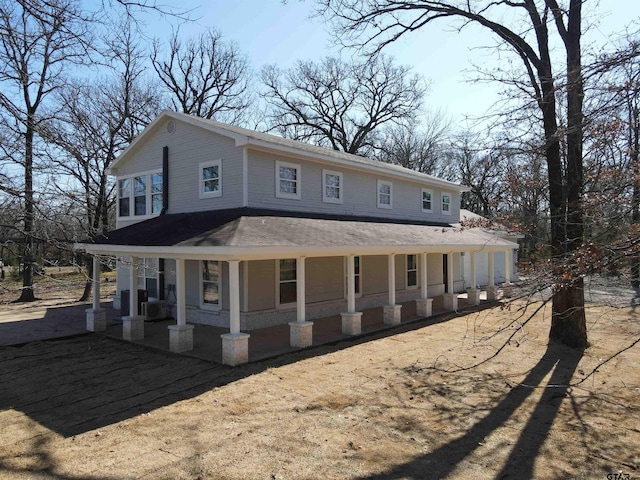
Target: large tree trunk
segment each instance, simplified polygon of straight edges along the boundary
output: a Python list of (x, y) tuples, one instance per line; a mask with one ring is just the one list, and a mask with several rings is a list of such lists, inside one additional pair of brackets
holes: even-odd
[(30, 113), (25, 135), (25, 163), (24, 167), (25, 173), (24, 200), (25, 204), (24, 219), (24, 247), (22, 259), (23, 263), (23, 287), (18, 302), (30, 302), (35, 300), (33, 288), (34, 259), (33, 244), (34, 209), (33, 198), (33, 148), (34, 128), (32, 124), (32, 116)]
[[(630, 112), (631, 122), (630, 132), (631, 158), (633, 177), (632, 210), (632, 224), (636, 225), (640, 224), (640, 164), (639, 160), (640, 138), (640, 115), (634, 99), (634, 105), (629, 107), (632, 111)], [(631, 284), (634, 289), (640, 288), (640, 253), (634, 253), (631, 257)]]
[[(556, 288), (553, 296), (552, 319), (549, 337), (551, 341), (558, 341), (571, 347), (584, 348), (588, 347), (584, 299), (583, 281), (579, 272), (571, 272), (573, 260), (570, 255), (583, 243), (583, 216), (582, 212), (583, 168), (582, 150), (583, 138), (583, 119), (582, 108), (584, 95), (581, 71), (581, 12), (582, 0), (571, 0), (568, 13), (567, 30), (562, 35), (567, 55), (567, 130), (566, 139), (567, 143), (566, 180), (566, 217), (557, 217), (564, 228), (559, 225), (553, 231), (552, 245), (555, 259), (564, 262), (559, 269), (568, 280), (560, 282), (562, 285)], [(550, 177), (550, 186), (553, 181)], [(562, 215), (561, 211), (555, 213)]]

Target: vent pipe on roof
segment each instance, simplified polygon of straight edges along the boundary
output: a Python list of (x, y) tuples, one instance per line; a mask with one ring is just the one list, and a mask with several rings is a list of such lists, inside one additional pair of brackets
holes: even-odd
[(169, 150), (167, 145), (163, 149), (162, 177), (163, 184), (162, 187), (163, 197), (163, 205), (160, 214), (161, 215), (165, 214), (168, 209), (169, 205)]

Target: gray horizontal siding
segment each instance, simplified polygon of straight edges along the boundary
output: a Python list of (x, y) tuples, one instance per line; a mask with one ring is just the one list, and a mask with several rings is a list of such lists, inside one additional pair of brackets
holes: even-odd
[[(326, 165), (314, 162), (304, 161), (257, 151), (249, 151), (248, 173), (249, 195), (249, 206), (296, 211), (310, 211), (333, 214), (352, 214), (388, 218), (397, 218), (444, 223), (458, 222), (460, 197), (457, 192), (448, 191), (452, 198), (452, 215), (443, 215), (440, 210), (442, 190), (424, 183), (411, 182), (355, 170)], [(275, 165), (278, 160), (301, 165), (301, 200), (277, 198), (275, 194)], [(338, 171), (343, 172), (343, 204), (323, 203), (322, 198), (322, 169)], [(377, 183), (379, 179), (393, 182), (393, 209), (382, 209), (377, 207)], [(433, 193), (433, 213), (423, 213), (421, 206), (422, 188), (430, 188)]]

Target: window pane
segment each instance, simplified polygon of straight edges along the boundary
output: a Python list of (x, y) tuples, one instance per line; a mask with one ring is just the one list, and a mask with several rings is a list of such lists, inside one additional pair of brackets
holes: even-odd
[(218, 284), (210, 282), (203, 282), (203, 297), (202, 301), (206, 304), (219, 304), (219, 297)]
[(204, 183), (204, 192), (215, 192), (219, 191), (219, 179), (211, 179), (209, 180), (205, 180)]
[(355, 294), (360, 294), (360, 277), (361, 276), (357, 275), (354, 277), (355, 283)]
[(163, 205), (163, 199), (162, 194), (156, 194), (152, 196), (152, 213), (160, 213), (162, 209)]
[(338, 199), (340, 198), (339, 189), (340, 188), (327, 186), (325, 190), (325, 197), (328, 198)]
[(410, 270), (415, 270), (416, 268), (416, 255), (408, 255), (407, 258), (407, 269)]
[(124, 179), (119, 181), (119, 197), (122, 198), (129, 197), (131, 192), (130, 191), (130, 179)]
[(354, 259), (354, 271), (356, 275), (359, 275), (360, 273), (360, 258), (359, 256), (355, 256)]
[(130, 214), (130, 200), (127, 196), (127, 198), (121, 198), (119, 201), (119, 215), (122, 216), (129, 216)]
[(297, 288), (296, 285), (296, 281), (292, 282), (285, 282), (280, 284), (280, 299), (279, 304), (285, 304), (292, 303), (296, 302), (296, 292)]
[(414, 269), (413, 271), (409, 271), (407, 274), (407, 282), (408, 286), (416, 286), (417, 284), (417, 273)]
[(163, 185), (163, 179), (162, 174), (158, 173), (151, 175), (151, 192), (154, 193), (162, 193)]
[(219, 262), (215, 261), (202, 261), (203, 283), (203, 295), (202, 302), (208, 304), (219, 304)]
[(146, 195), (146, 186), (147, 180), (145, 176), (141, 176), (143, 177), (136, 177), (134, 180), (134, 194), (135, 196)]
[(295, 181), (285, 180), (281, 180), (280, 183), (280, 192), (283, 193), (287, 193), (296, 194), (297, 192), (297, 184)]
[(383, 184), (385, 183), (381, 184), (380, 183), (379, 192), (382, 194), (386, 195), (390, 195), (391, 191), (391, 186), (388, 184)]
[(380, 194), (379, 203), (385, 205), (390, 205), (390, 196), (388, 195)]
[(280, 281), (296, 281), (296, 259), (284, 259), (280, 261)]
[(213, 165), (215, 166), (211, 166), (203, 168), (203, 180), (214, 179), (220, 178), (219, 177), (218, 171), (219, 173), (218, 165)]
[(146, 196), (136, 196), (135, 199), (135, 215), (146, 215)]
[(340, 185), (340, 178), (338, 175), (328, 174), (325, 177), (325, 182), (327, 186), (339, 187)]
[(292, 167), (288, 167), (280, 166), (279, 171), (279, 175), (280, 179), (287, 180), (297, 180), (297, 169)]

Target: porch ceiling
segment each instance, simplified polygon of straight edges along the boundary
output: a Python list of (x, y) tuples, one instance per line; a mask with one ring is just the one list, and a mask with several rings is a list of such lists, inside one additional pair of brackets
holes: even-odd
[(164, 215), (117, 230), (96, 238), (92, 243), (84, 242), (75, 246), (93, 253), (134, 253), (165, 254), (169, 256), (216, 255), (232, 258), (286, 257), (294, 254), (338, 255), (347, 252), (364, 254), (403, 253), (429, 251), (463, 251), (502, 250), (517, 248), (517, 244), (478, 229), (455, 228), (447, 225), (436, 225), (423, 222), (408, 223), (396, 220), (350, 216), (335, 216), (263, 210), (243, 208), (239, 209), (183, 214)]

